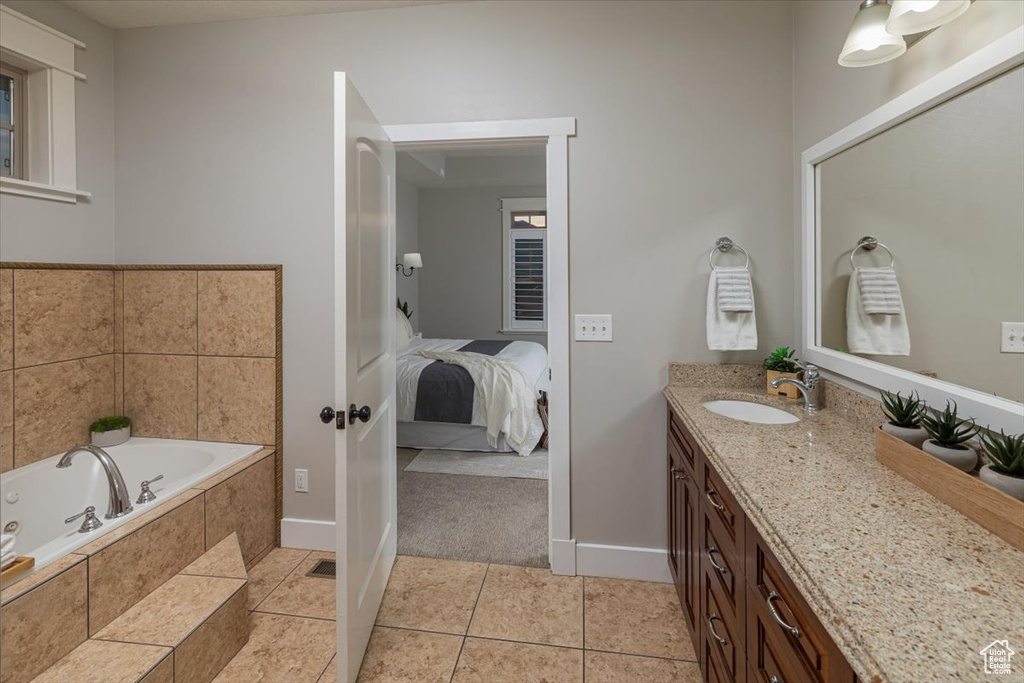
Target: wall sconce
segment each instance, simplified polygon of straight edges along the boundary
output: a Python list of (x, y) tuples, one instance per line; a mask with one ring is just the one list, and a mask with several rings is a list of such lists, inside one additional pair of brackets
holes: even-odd
[(886, 28), (891, 8), (887, 0), (864, 0), (856, 15), (838, 59), (840, 65), (846, 67), (860, 67), (880, 64), (901, 56), (906, 50), (906, 44), (902, 36), (889, 33)]
[(863, 0), (851, 27), (838, 60), (839, 65), (846, 67), (859, 67), (876, 65), (895, 59), (906, 52), (907, 43), (903, 36), (913, 36), (911, 44), (922, 38), (924, 34), (961, 16), (970, 6), (972, 0), (894, 0), (890, 6), (889, 0)]
[[(420, 253), (404, 253), (402, 263), (396, 264), (396, 271), (401, 271), (404, 276), (409, 277), (412, 275), (416, 268), (423, 268), (422, 258)], [(409, 272), (405, 272), (407, 268)]]

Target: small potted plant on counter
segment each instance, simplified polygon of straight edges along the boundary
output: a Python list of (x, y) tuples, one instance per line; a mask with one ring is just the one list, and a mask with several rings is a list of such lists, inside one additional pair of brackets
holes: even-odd
[(988, 461), (979, 472), (980, 479), (991, 486), (1019, 500), (1024, 500), (1024, 434), (1008, 437), (1001, 429), (998, 435), (993, 432), (981, 432), (979, 435), (984, 451), (983, 459)]
[(131, 420), (125, 416), (116, 415), (101, 418), (93, 422), (90, 427), (92, 445), (103, 448), (118, 445), (127, 441), (131, 435)]
[(883, 412), (889, 420), (881, 425), (883, 431), (920, 449), (929, 434), (921, 425), (923, 408), (922, 403), (916, 393), (912, 393), (906, 398), (902, 397), (900, 393), (893, 394), (887, 391), (880, 391)]
[(931, 455), (965, 472), (973, 470), (977, 463), (977, 453), (967, 442), (977, 434), (977, 428), (973, 420), (960, 420), (957, 414), (957, 405), (947, 400), (946, 407), (941, 413), (937, 411), (933, 414), (922, 412), (921, 423), (931, 438), (924, 441), (922, 449)]
[(799, 389), (791, 384), (784, 384), (776, 388), (771, 387), (773, 380), (783, 377), (798, 379), (802, 370), (794, 357), (795, 351), (787, 347), (779, 347), (768, 357), (762, 363), (767, 372), (767, 394), (782, 396), (789, 398), (800, 398)]

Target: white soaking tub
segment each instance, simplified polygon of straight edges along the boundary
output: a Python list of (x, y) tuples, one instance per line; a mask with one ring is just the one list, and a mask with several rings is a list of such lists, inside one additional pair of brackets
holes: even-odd
[[(131, 496), (134, 511), (117, 519), (105, 519), (109, 497), (108, 480), (99, 460), (89, 452), (78, 452), (69, 468), (59, 470), (56, 466), (61, 454), (0, 475), (0, 524), (6, 529), (16, 525), (16, 550), (18, 555), (35, 557), (35, 570), (42, 568), (218, 473), (263, 448), (259, 445), (238, 444), (132, 437), (127, 443), (104, 449), (118, 465)], [(81, 512), (91, 504), (104, 526), (89, 533), (77, 533), (83, 519), (64, 525), (65, 519)], [(150, 486), (157, 499), (143, 505), (136, 504), (143, 480), (150, 480), (162, 474), (164, 478)]]

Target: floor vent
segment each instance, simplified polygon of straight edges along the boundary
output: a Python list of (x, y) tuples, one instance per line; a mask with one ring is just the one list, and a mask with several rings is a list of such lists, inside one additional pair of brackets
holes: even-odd
[(307, 577), (336, 579), (336, 560), (320, 560), (306, 575)]

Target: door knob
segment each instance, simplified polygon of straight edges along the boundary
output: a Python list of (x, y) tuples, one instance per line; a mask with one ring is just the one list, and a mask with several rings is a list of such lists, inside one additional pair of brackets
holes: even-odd
[(354, 424), (358, 418), (358, 420), (364, 423), (368, 422), (371, 416), (371, 408), (365, 405), (361, 408), (357, 408), (355, 404), (351, 404), (349, 411), (349, 424)]
[(337, 412), (329, 406), (322, 409), (319, 415), (320, 419), (323, 423), (328, 424), (334, 420), (337, 430), (345, 430), (345, 415), (344, 411)]

